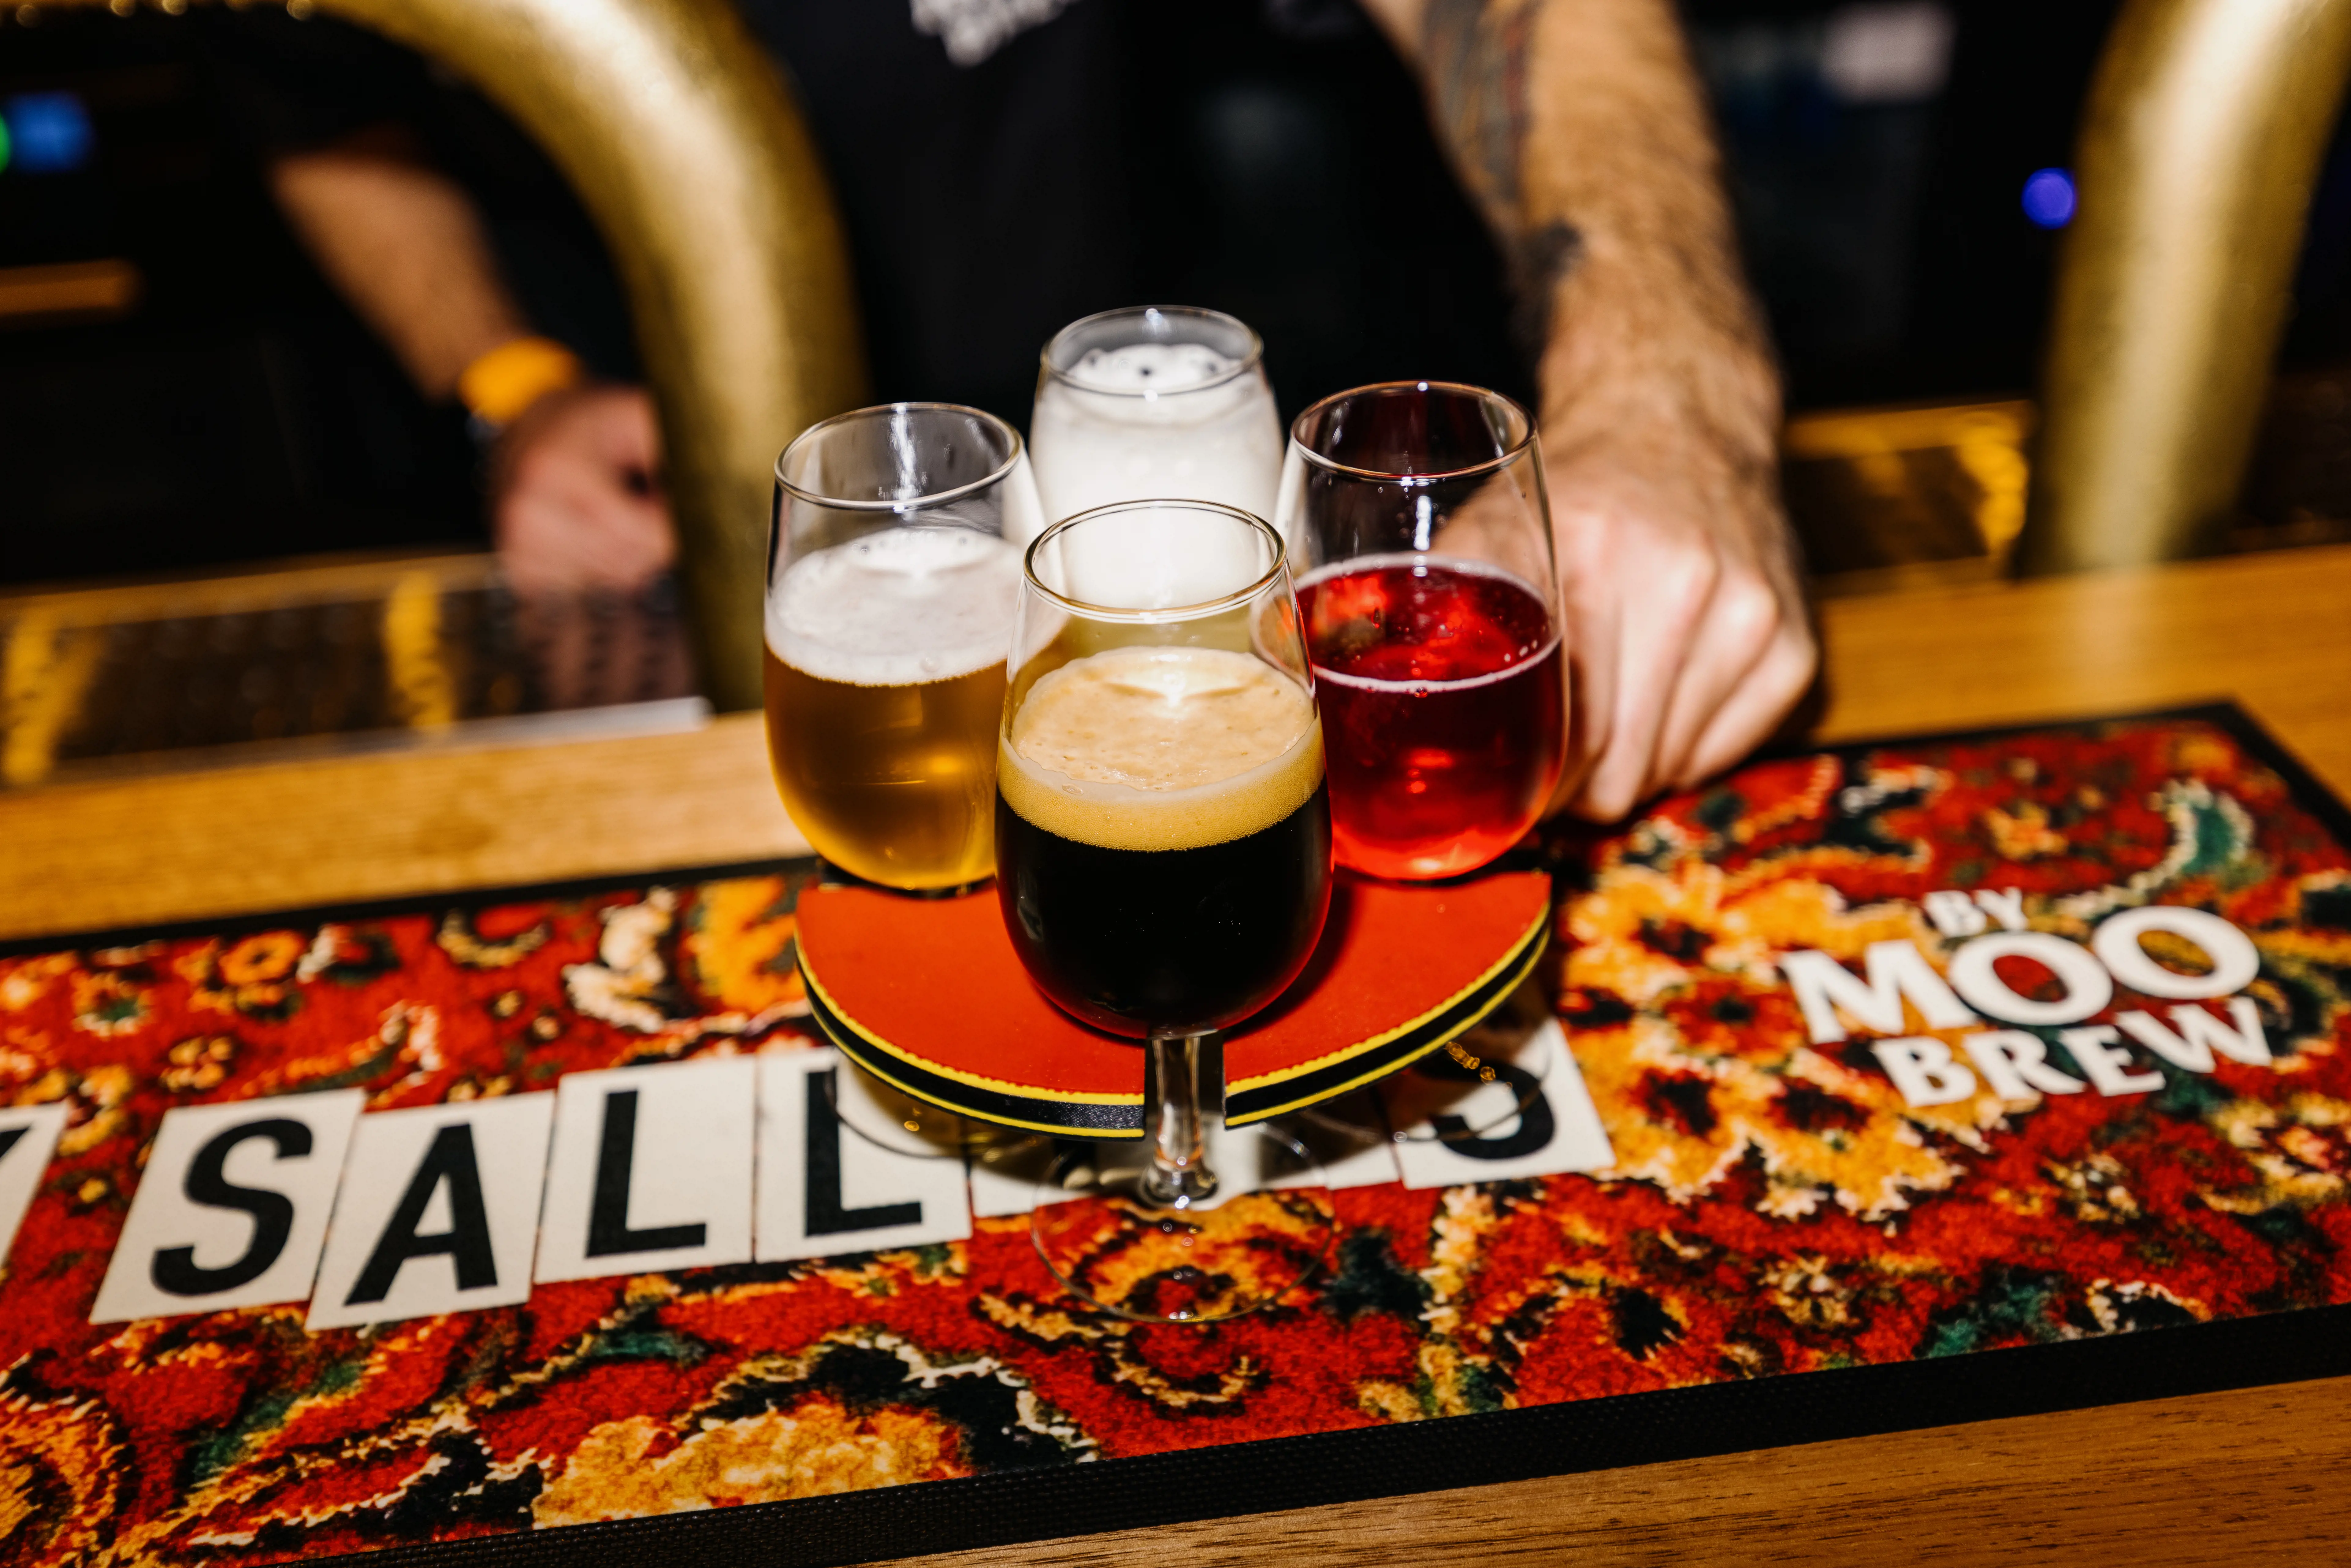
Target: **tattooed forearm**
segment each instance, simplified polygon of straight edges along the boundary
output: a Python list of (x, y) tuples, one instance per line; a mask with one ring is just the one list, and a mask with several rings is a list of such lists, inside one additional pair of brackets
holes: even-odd
[(1541, 0), (1429, 0), (1422, 21), (1421, 50), (1432, 109), (1461, 165), (1461, 172), (1497, 225), (1510, 231), (1519, 227), (1521, 203), (1520, 161), (1528, 127), (1526, 66), (1531, 20)]
[(1666, 783), (1688, 784), (1749, 748), (1779, 721), (1811, 678), (1816, 659), (1776, 483), (1780, 392), (1760, 317), (1743, 283), (1707, 109), (1672, 0), (1359, 0), (1420, 76), (1434, 125), (1511, 263), (1522, 329), (1535, 341), (1540, 423), (1575, 685), (1569, 711), (1582, 764), (1569, 775), (1579, 810), (1610, 821)]
[(1542, 219), (1529, 212), (1522, 171), (1528, 140), (1528, 61), (1542, 0), (1430, 0), (1420, 20), (1420, 54), (1429, 82), (1429, 102), (1468, 188), (1482, 206), (1510, 267), (1510, 290), (1518, 308), (1511, 315), (1511, 334), (1531, 361), (1539, 358), (1552, 333), (1552, 300), (1583, 246), (1583, 237), (1566, 219)]
[(1557, 220), (1539, 224), (1508, 240), (1505, 246), (1512, 298), (1511, 330), (1519, 348), (1531, 362), (1539, 361), (1552, 334), (1559, 284), (1576, 264), (1583, 250), (1583, 235), (1573, 225)]
[(1419, 40), (1434, 114), (1455, 154), (1462, 177), (1479, 201), (1504, 251), (1513, 299), (1512, 334), (1531, 361), (1539, 359), (1551, 336), (1557, 286), (1582, 253), (1583, 240), (1576, 225), (1560, 216), (1540, 217), (1529, 212), (1521, 165), (1529, 138), (1528, 72), (1532, 28), (1544, 0), (1428, 0)]
[(1619, 439), (1627, 427), (1700, 433), (1740, 465), (1762, 471), (1777, 450), (1778, 384), (1759, 317), (1741, 278), (1706, 104), (1671, 0), (1362, 0), (1420, 72), (1436, 129), (1493, 231), (1510, 267), (1519, 331), (1535, 351), (1545, 428), (1554, 443)]

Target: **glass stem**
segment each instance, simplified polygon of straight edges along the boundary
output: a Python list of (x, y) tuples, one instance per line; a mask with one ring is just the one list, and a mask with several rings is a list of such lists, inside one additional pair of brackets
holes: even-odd
[(1154, 1034), (1146, 1044), (1146, 1104), (1151, 1115), (1152, 1163), (1140, 1183), (1144, 1196), (1153, 1203), (1181, 1208), (1209, 1197), (1217, 1188), (1217, 1179), (1207, 1163), (1207, 1142), (1211, 1117), (1221, 1120), (1224, 1087), (1221, 1055), (1213, 1034)]

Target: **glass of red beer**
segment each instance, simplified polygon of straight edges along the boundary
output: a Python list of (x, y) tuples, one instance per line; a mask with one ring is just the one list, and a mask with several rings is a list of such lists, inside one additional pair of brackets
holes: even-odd
[(1297, 587), (1323, 722), (1337, 862), (1374, 877), (1424, 880), (1463, 874), (1490, 862), (1521, 838), (1542, 812), (1564, 767), (1566, 738), (1561, 612), (1543, 474), (1531, 418), (1516, 402), (1489, 391), (1454, 383), (1417, 381), (1362, 387), (1313, 403), (1292, 423), (1277, 522), (1301, 570)]

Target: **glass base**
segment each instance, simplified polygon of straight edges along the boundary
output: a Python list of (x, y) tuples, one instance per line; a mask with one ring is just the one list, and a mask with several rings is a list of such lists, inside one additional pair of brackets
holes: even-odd
[(1541, 987), (1531, 975), (1483, 1020), (1454, 1040), (1364, 1090), (1299, 1113), (1303, 1121), (1359, 1139), (1405, 1142), (1471, 1142), (1516, 1120), (1540, 1092), (1552, 1059), (1539, 1035), (1552, 1014)]
[(1213, 1195), (1178, 1208), (1154, 1203), (1142, 1192), (1151, 1151), (1144, 1142), (1088, 1145), (1087, 1158), (1062, 1159), (1037, 1188), (1030, 1234), (1041, 1260), (1068, 1291), (1103, 1311), (1144, 1322), (1203, 1322), (1235, 1317), (1273, 1304), (1322, 1267), (1332, 1244), (1336, 1219), (1322, 1167), (1295, 1139), (1269, 1127), (1219, 1128), (1209, 1139), (1208, 1160), (1218, 1179)]

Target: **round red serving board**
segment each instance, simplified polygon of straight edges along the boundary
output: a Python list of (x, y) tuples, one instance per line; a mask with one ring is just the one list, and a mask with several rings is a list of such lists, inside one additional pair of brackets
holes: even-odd
[[(862, 1066), (918, 1098), (977, 1117), (1037, 1130), (1101, 1137), (1142, 1135), (1144, 1054), (1139, 1042), (1092, 1030), (1062, 1014), (1032, 985), (1007, 937), (994, 886), (953, 898), (919, 899), (858, 885), (805, 889), (798, 903), (798, 954), (817, 1019), (831, 1040)], [(1326, 930), (1304, 975), (1274, 1006), (1226, 1035), (1227, 1120), (1238, 1125), (1328, 1098), (1382, 1076), (1462, 1033), (1501, 1000), (1539, 957), (1549, 932), (1550, 879), (1540, 872), (1506, 872), (1443, 885), (1405, 884), (1338, 875)]]

